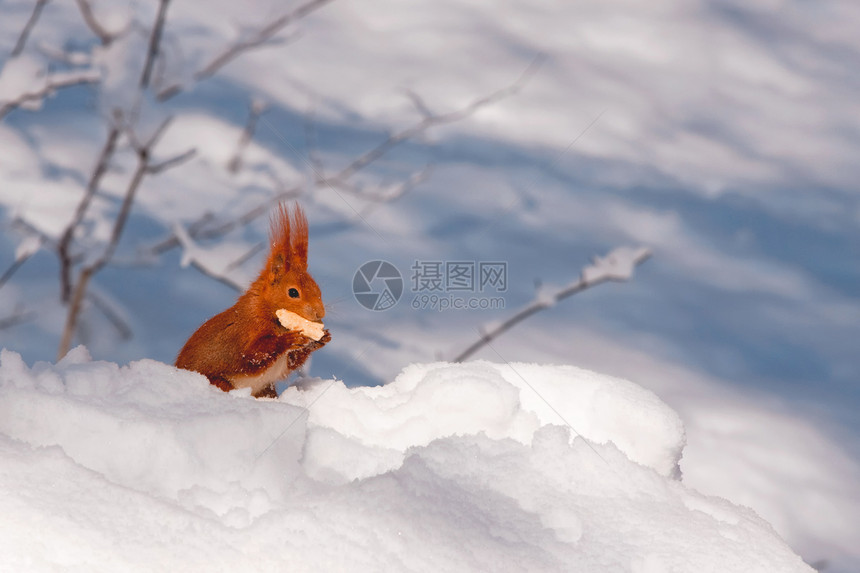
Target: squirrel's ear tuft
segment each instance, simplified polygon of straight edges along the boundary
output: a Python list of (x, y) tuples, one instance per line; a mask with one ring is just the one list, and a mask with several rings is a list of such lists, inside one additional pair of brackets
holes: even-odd
[(303, 270), (307, 270), (308, 244), (308, 236), (309, 232), (307, 219), (301, 207), (296, 205), (293, 211), (290, 225), (290, 229), (291, 263), (299, 269)]
[(278, 281), (283, 277), (284, 273), (288, 272), (291, 258), (291, 234), (290, 215), (288, 210), (285, 205), (279, 204), (276, 210), (270, 220), (270, 244), (271, 248), (268, 260), (267, 267), (271, 275), (271, 281), (274, 282)]
[(285, 204), (280, 203), (272, 216), (270, 224), (270, 237), (271, 249), (267, 266), (272, 274), (272, 281), (277, 281), (287, 272), (294, 268), (304, 272), (307, 268), (308, 244), (308, 221), (301, 207), (297, 205), (291, 211)]
[(289, 209), (283, 204), (279, 204), (276, 210), (270, 220), (270, 241), (272, 253), (280, 253), (285, 255), (291, 252), (291, 225)]

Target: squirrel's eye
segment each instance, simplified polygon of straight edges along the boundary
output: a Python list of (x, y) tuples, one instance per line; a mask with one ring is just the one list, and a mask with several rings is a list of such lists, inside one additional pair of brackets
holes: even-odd
[(288, 295), (292, 298), (297, 298), (299, 297), (299, 293), (297, 289), (295, 288), (290, 288), (288, 292)]

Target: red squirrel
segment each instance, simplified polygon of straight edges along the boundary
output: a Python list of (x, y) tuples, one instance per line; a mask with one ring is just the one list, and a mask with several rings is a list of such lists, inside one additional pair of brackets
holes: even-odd
[(277, 397), (274, 383), (285, 378), (304, 363), (310, 354), (331, 340), (328, 329), (319, 340), (313, 340), (299, 330), (285, 328), (275, 314), (282, 308), (310, 321), (319, 323), (325, 315), (320, 289), (307, 270), (308, 240), (308, 222), (301, 208), (297, 204), (292, 212), (280, 203), (271, 221), (270, 230), (271, 249), (266, 263), (259, 276), (239, 298), (233, 306), (209, 319), (189, 338), (176, 359), (176, 367), (198, 372), (206, 376), (212, 384), (225, 391), (249, 386), (254, 397)]

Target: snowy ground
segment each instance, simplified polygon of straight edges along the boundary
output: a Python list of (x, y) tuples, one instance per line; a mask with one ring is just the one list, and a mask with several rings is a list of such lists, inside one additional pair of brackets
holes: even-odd
[[(97, 277), (93, 289), (130, 324), (134, 337), (123, 341), (98, 313), (91, 313), (82, 336), (95, 357), (123, 363), (145, 357), (168, 362), (199, 322), (232, 303), (234, 292), (186, 267), (175, 249), (150, 266), (123, 266), (179, 223), (187, 225), (207, 209), (225, 219), (271, 194), (270, 172), (291, 182), (309, 174), (303, 128), (312, 110), (321, 157), (334, 169), (419, 116), (404, 90), (413, 90), (436, 112), (448, 111), (513, 82), (539, 52), (548, 58), (520, 94), (404, 147), (372, 171), (370, 180), (412, 173), (432, 161), (433, 177), (393, 204), (375, 206), (323, 187), (302, 197), (311, 221), (311, 268), (324, 291), (333, 341), (313, 360), (312, 374), (361, 386), (389, 381), (407, 364), (451, 358), (473, 340), (479, 326), (501, 319), (534, 297), (536, 280), (544, 291), (572, 280), (591, 257), (621, 245), (647, 245), (655, 253), (629, 284), (600, 286), (530, 319), (477, 355), (488, 360), (572, 364), (626, 378), (656, 392), (685, 422), (688, 442), (681, 463), (684, 486), (755, 508), (808, 562), (828, 561), (827, 572), (860, 568), (860, 438), (857, 344), (860, 320), (860, 203), (858, 192), (860, 12), (856, 2), (650, 2), (413, 2), (346, 0), (334, 3), (302, 23), (298, 42), (257, 51), (169, 103), (176, 118), (163, 152), (198, 148), (196, 160), (145, 184), (116, 264)], [(59, 232), (78, 198), (102, 142), (106, 106), (127, 96), (118, 88), (97, 98), (82, 86), (61, 92), (37, 112), (16, 110), (0, 122), (0, 197), (6, 222), (18, 216), (48, 235)], [(30, 320), (0, 332), (0, 346), (20, 352), (27, 363), (53, 359), (62, 324), (55, 255), (42, 249), (0, 291), (0, 319), (22, 304)], [(414, 261), (507, 261), (506, 309), (438, 312), (411, 308), (410, 269)], [(210, 11), (177, 0), (171, 7), (166, 44), (183, 65), (167, 71), (180, 79), (240, 28), (266, 22), (282, 11), (280, 3), (220, 3)], [(365, 311), (351, 296), (352, 275), (363, 262), (388, 259), (403, 272), (407, 290), (397, 306), (384, 312)], [(24, 57), (37, 58), (44, 47), (91, 48), (74, 3), (51, 2)], [(4, 0), (0, 4), (0, 100), (13, 90), (28, 61), (9, 67), (7, 55), (33, 4)], [(264, 221), (194, 253), (222, 267), (264, 237)], [(236, 176), (226, 170), (254, 96), (270, 105), (245, 156), (247, 169)], [(133, 68), (133, 46), (120, 43), (99, 54), (101, 70)], [(11, 444), (8, 457), (67, 468), (62, 455)], [(97, 2), (98, 12), (113, 29), (121, 29), (130, 17), (122, 2)], [(115, 213), (122, 170), (109, 175), (96, 214)], [(23, 238), (7, 232), (0, 239), (4, 270)], [(107, 235), (107, 217), (94, 217), (87, 231), (94, 241)], [(232, 273), (239, 282), (254, 274), (258, 258)], [(149, 19), (155, 3), (135, 7)], [(325, 401), (310, 406), (311, 421)], [(485, 442), (473, 448), (507, 448)], [(536, 454), (510, 451), (513, 459)]]
[(570, 367), (488, 363), (411, 365), (387, 386), (348, 388), (337, 380), (312, 380), (301, 389), (290, 388), (278, 402), (220, 393), (199, 376), (147, 359), (123, 368), (109, 362), (93, 362), (81, 346), (55, 367), (42, 362), (29, 369), (15, 352), (4, 351), (0, 357), (0, 556), (5, 570), (168, 571), (364, 571), (674, 571), (801, 572), (810, 570), (756, 513), (720, 498), (703, 496), (676, 479), (685, 434), (679, 416), (653, 394), (629, 382)]

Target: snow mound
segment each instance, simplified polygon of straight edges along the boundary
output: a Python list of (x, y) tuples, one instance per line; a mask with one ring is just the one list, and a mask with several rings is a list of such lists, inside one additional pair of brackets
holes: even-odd
[(744, 571), (811, 571), (762, 520), (751, 511), (688, 489), (675, 477), (685, 435), (678, 416), (654, 395), (629, 382), (566, 366), (488, 363), (411, 365), (386, 387), (349, 389), (337, 380), (317, 380), (286, 391), (280, 400), (256, 400), (242, 392), (225, 394), (209, 386), (203, 377), (146, 359), (123, 367), (93, 360), (79, 347), (57, 365), (39, 363), (29, 368), (16, 352), (0, 353), (0, 569), (21, 571), (66, 570), (107, 571), (338, 571)]
[(569, 366), (546, 366), (527, 364), (499, 365), (480, 361), (467, 364), (410, 365), (389, 385), (347, 389), (343, 384), (320, 381), (320, 391), (290, 388), (280, 397), (283, 401), (309, 409), (310, 445), (319, 440), (349, 439), (354, 464), (344, 464), (341, 459), (325, 459), (328, 448), (323, 448), (318, 458), (315, 447), (306, 448), (304, 462), (306, 469), (315, 476), (339, 474), (343, 481), (368, 477), (400, 466), (409, 447), (427, 445), (435, 439), (455, 435), (484, 433), (492, 439), (511, 438), (523, 444), (530, 444), (535, 431), (547, 424), (566, 425), (573, 434), (597, 443), (612, 442), (633, 461), (649, 466), (664, 476), (679, 476), (678, 464), (684, 443), (683, 425), (678, 415), (651, 392), (630, 382)]

